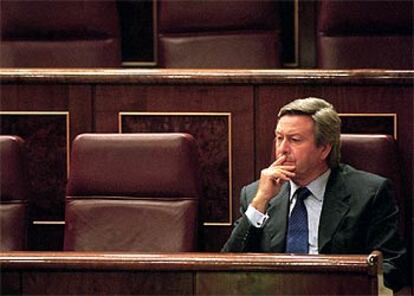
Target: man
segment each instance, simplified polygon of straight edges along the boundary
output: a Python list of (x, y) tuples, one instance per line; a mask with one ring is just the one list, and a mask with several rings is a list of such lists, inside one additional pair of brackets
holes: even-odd
[(398, 233), (398, 210), (395, 204), (389, 181), (382, 177), (355, 169), (348, 165), (340, 164), (340, 119), (333, 106), (324, 100), (316, 98), (297, 99), (280, 109), (275, 135), (276, 160), (268, 167), (262, 170), (259, 180), (243, 188), (241, 192), (241, 218), (236, 221), (233, 232), (222, 250), (228, 252), (280, 252), (322, 254), (368, 254), (375, 249), (383, 252), (385, 285), (394, 290), (401, 288), (404, 282), (404, 263), (406, 252)]

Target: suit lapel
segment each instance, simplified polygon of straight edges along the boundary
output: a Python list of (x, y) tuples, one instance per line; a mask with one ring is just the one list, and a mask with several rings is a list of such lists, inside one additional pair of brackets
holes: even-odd
[(279, 194), (269, 202), (268, 213), (271, 218), (268, 223), (263, 230), (264, 237), (263, 240), (263, 247), (266, 251), (271, 252), (283, 252), (285, 247), (285, 237), (286, 233), (288, 212), (289, 204), (289, 198), (290, 186), (288, 182), (283, 185)]
[(318, 245), (319, 252), (323, 253), (326, 246), (332, 239), (340, 223), (349, 209), (349, 198), (350, 194), (346, 187), (342, 176), (339, 169), (337, 169), (332, 172), (327, 185), (323, 203), (323, 206), (319, 224)]

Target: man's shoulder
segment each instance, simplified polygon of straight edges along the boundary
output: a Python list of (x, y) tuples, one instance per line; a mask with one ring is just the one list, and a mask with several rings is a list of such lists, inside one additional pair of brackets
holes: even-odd
[(362, 170), (356, 168), (346, 164), (342, 164), (337, 168), (337, 173), (340, 178), (348, 190), (357, 192), (361, 193), (366, 192), (374, 192), (378, 190), (378, 188), (383, 186), (384, 184), (389, 183), (389, 180), (379, 175)]
[(353, 209), (363, 209), (373, 198), (375, 199), (379, 196), (386, 198), (393, 196), (392, 184), (385, 178), (375, 174), (360, 170), (348, 165), (341, 165), (333, 171), (332, 177), (328, 183), (326, 196), (329, 198), (333, 196), (337, 196), (339, 194), (344, 197), (346, 197)]
[(386, 179), (386, 178), (377, 174), (362, 170), (360, 170), (350, 165), (346, 164), (340, 164), (337, 170), (338, 174), (342, 176), (344, 178), (354, 180), (352, 181), (366, 182), (383, 183)]

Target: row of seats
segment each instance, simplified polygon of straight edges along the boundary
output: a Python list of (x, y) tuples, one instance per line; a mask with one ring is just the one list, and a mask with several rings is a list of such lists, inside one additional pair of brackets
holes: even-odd
[[(200, 250), (202, 215), (200, 208), (201, 193), (199, 164), (197, 158), (197, 146), (192, 135), (177, 133), (161, 133), (159, 134), (81, 134), (73, 141), (69, 176), (67, 187), (65, 206), (64, 250), (88, 251), (160, 251), (193, 251)], [(0, 250), (24, 250), (27, 210), (27, 194), (25, 190), (23, 140), (15, 136), (0, 136), (0, 173), (1, 195), (0, 218), (1, 231)], [(341, 153), (343, 162), (350, 164), (357, 168), (385, 176), (393, 181), (398, 204), (402, 207), (400, 164), (395, 140), (390, 135), (358, 135), (342, 134), (341, 139)], [(401, 218), (404, 219), (403, 208)]]
[[(66, 192), (65, 209), (64, 250), (71, 251), (146, 251), (194, 251), (198, 249), (198, 240), (200, 236), (200, 214), (199, 207), (201, 196), (197, 146), (193, 137), (189, 134), (175, 133), (166, 134), (81, 134), (73, 141), (69, 175)], [(0, 148), (1, 164), (0, 168), (1, 190), (0, 222), (1, 228), (0, 250), (21, 250), (25, 248), (27, 217), (27, 194), (25, 190), (23, 140), (16, 136), (0, 136)]]
[[(152, 0), (157, 2), (157, 22), (156, 29), (158, 66), (162, 68), (230, 68), (251, 69), (280, 68), (282, 64), (281, 57), (283, 49), (281, 19), (284, 17), (280, 6), (282, 1), (230, 0), (189, 1)], [(121, 67), (121, 29), (116, 0), (71, 0), (49, 1), (0, 0), (1, 10), (0, 67)], [(317, 1), (315, 38), (317, 46), (317, 67), (325, 69), (342, 68), (368, 68), (413, 69), (413, 2), (404, 0), (375, 1), (355, 0), (337, 1), (321, 0)], [(307, 43), (299, 46), (306, 47)]]

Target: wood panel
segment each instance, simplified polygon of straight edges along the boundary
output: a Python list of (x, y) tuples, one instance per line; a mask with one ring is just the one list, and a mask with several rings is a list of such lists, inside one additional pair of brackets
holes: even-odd
[(176, 271), (150, 271), (146, 272), (138, 271), (100, 271), (78, 272), (71, 270), (57, 272), (53, 271), (29, 271), (22, 273), (22, 295), (94, 295), (98, 294), (111, 295), (194, 295), (192, 287), (193, 280), (193, 276), (191, 272), (181, 272), (178, 277)]
[(398, 139), (397, 122), (397, 113), (376, 113), (362, 112), (360, 113), (341, 113), (339, 114), (341, 121), (341, 129), (342, 133), (351, 134), (382, 134), (391, 135), (396, 140)]
[[(256, 272), (248, 272), (232, 271), (230, 272), (201, 272), (197, 273), (196, 284), (196, 295), (267, 295), (270, 293), (273, 295), (339, 295), (343, 294), (350, 295), (371, 295), (373, 288), (369, 282), (367, 285), (367, 278), (360, 274), (333, 272), (331, 273), (315, 271), (310, 274), (306, 274), (294, 272), (285, 272), (276, 274), (271, 272), (264, 271)], [(286, 282), (295, 283), (286, 290)], [(349, 289), (350, 283), (358, 287), (358, 289)]]
[[(25, 168), (28, 170), (29, 186), (29, 201), (31, 205), (32, 214), (32, 220), (43, 220), (46, 218), (58, 219), (63, 217), (63, 203), (62, 203), (66, 181), (67, 155), (69, 141), (67, 136), (68, 130), (68, 112), (32, 112), (28, 111), (18, 112), (6, 112), (2, 111), (0, 114), (1, 118), (0, 127), (2, 134), (18, 135), (24, 139), (24, 154), (26, 158)], [(60, 197), (58, 200), (56, 196)]]

